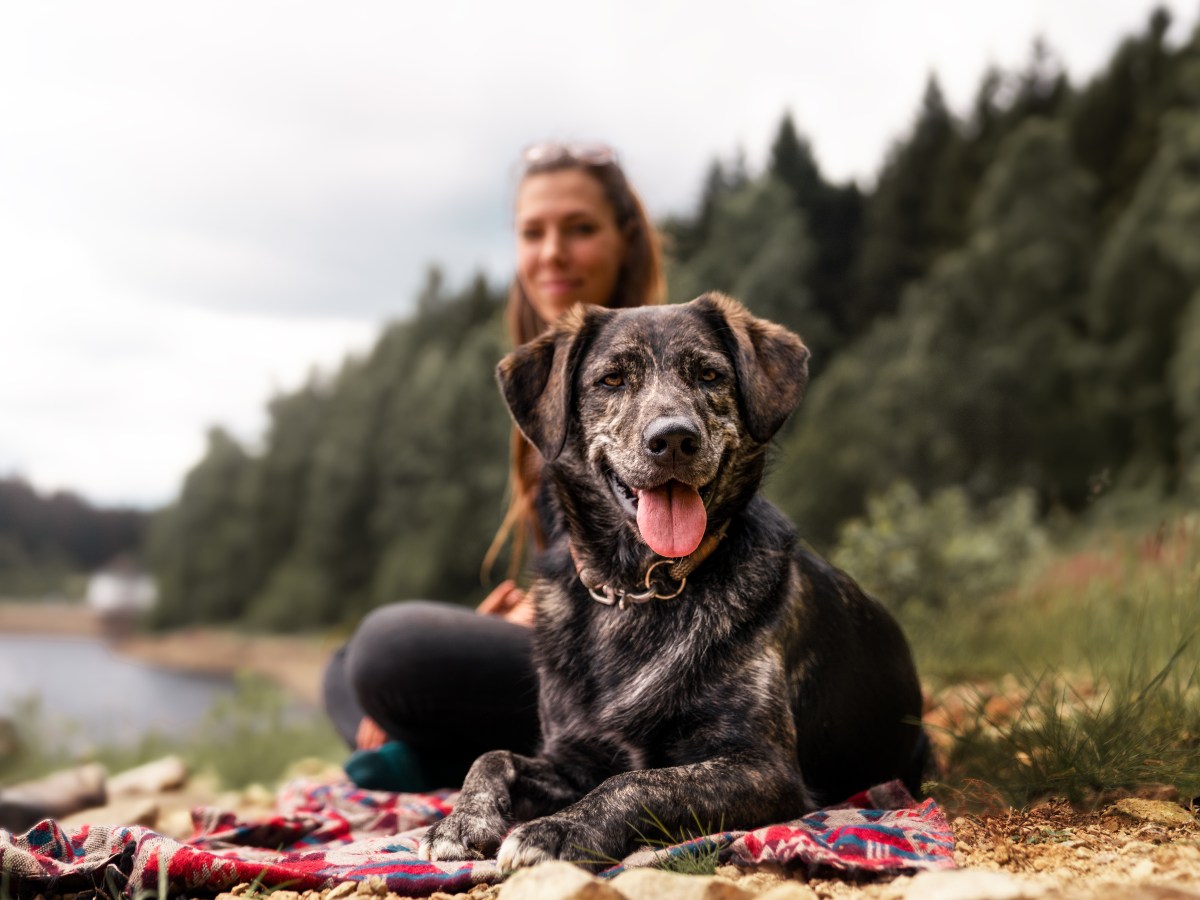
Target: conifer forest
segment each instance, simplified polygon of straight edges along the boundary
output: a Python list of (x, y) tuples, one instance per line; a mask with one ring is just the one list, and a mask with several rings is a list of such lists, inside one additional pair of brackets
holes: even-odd
[[(1177, 46), (1164, 40), (1169, 18), (1160, 10), (1085, 84), (1070, 84), (1048, 48), (1035, 44), (1022, 70), (988, 72), (967, 111), (950, 110), (933, 76), (905, 134), (895, 141), (870, 186), (830, 183), (817, 164), (801, 124), (783, 112), (763, 171), (751, 170), (737, 153), (712, 162), (692, 210), (661, 222), (671, 302), (719, 289), (800, 333), (813, 352), (809, 395), (778, 438), (766, 490), (812, 545), (830, 550), (849, 523), (898, 486), (920, 499), (953, 487), (977, 511), (1028, 496), (1031, 522), (1080, 523), (1098, 515), (1125, 516), (1200, 501), (1200, 31)], [(409, 597), (475, 604), (508, 568), (504, 557), (486, 577), (480, 564), (504, 513), (510, 424), (492, 373), (507, 348), (501, 317), (506, 286), (479, 278), (454, 287), (432, 269), (410, 315), (388, 324), (370, 351), (272, 400), (262, 445), (251, 449), (216, 427), (174, 501), (150, 522), (147, 551), (162, 591), (155, 624), (232, 623), (265, 630), (347, 625), (378, 604)]]

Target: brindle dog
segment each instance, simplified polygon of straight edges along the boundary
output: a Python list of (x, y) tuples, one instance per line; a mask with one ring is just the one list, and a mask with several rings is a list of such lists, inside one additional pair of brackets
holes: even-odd
[(901, 777), (914, 787), (922, 768), (921, 694), (908, 646), (894, 619), (847, 576), (798, 545), (793, 526), (757, 493), (769, 441), (798, 403), (806, 383), (808, 351), (794, 333), (754, 317), (728, 297), (710, 294), (684, 305), (613, 311), (590, 306), (570, 312), (552, 331), (506, 356), (497, 373), (515, 422), (540, 452), (565, 532), (548, 550), (534, 587), (542, 749), (535, 758), (498, 750), (482, 755), (471, 768), (454, 812), (431, 828), (421, 845), (422, 857), (443, 860), (489, 857), (507, 870), (554, 857), (587, 862), (627, 854), (651, 812), (674, 834), (698, 823), (740, 829), (788, 819), (879, 782)]

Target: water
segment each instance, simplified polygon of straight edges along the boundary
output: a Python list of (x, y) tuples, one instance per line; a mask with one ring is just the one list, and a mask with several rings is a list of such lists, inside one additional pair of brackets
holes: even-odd
[(74, 750), (89, 745), (129, 745), (150, 731), (183, 736), (195, 730), (216, 700), (233, 695), (234, 683), (228, 678), (179, 673), (138, 663), (118, 656), (101, 639), (80, 637), (0, 635), (0, 718), (11, 714), (23, 700), (35, 696), (40, 699), (40, 721), (49, 737)]

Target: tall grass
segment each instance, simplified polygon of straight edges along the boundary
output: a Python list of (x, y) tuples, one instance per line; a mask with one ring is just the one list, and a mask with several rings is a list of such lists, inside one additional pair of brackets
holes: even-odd
[(943, 717), (946, 770), (934, 792), (949, 800), (961, 799), (968, 786), (988, 785), (1008, 803), (1020, 806), (1052, 794), (1080, 803), (1096, 803), (1115, 791), (1133, 791), (1153, 784), (1173, 786), (1185, 799), (1200, 795), (1200, 516), (1191, 513), (1159, 528), (1154, 534), (1137, 537), (1114, 535), (1079, 552), (1041, 562), (1023, 587), (973, 603), (964, 598), (932, 615), (924, 608), (903, 611), (923, 675), (936, 686), (967, 679), (975, 684), (958, 716)]

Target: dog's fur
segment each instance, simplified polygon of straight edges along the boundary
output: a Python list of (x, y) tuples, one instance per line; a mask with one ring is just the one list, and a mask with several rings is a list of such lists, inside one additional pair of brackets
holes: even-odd
[[(471, 767), (454, 813), (431, 828), (420, 848), (426, 859), (498, 858), (503, 870), (558, 857), (586, 862), (627, 853), (650, 812), (673, 832), (697, 826), (746, 828), (790, 818), (890, 778), (919, 778), (921, 694), (909, 650), (896, 621), (847, 576), (798, 545), (792, 524), (757, 494), (768, 442), (796, 405), (805, 387), (808, 352), (795, 334), (756, 318), (731, 299), (710, 293), (686, 305), (615, 311), (591, 307), (570, 312), (553, 330), (504, 358), (497, 373), (515, 422), (540, 451), (566, 531), (549, 549), (534, 587), (542, 749), (533, 759), (501, 750), (485, 754)], [(673, 480), (701, 489), (709, 536), (725, 525), (725, 537), (687, 579), (681, 595), (624, 608), (595, 602), (580, 575), (634, 593), (654, 556), (631, 513), (633, 491)], [(682, 451), (650, 447), (649, 437), (666, 420), (683, 428), (691, 441)]]

